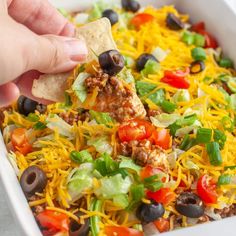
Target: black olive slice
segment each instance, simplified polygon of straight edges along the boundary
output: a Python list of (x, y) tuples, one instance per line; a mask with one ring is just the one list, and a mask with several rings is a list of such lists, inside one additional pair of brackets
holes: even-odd
[(109, 50), (99, 55), (99, 63), (104, 72), (110, 75), (111, 76), (113, 76), (117, 74), (124, 68), (125, 64), (125, 62), (123, 56), (116, 50)]
[(158, 203), (154, 202), (150, 204), (142, 203), (141, 204), (137, 209), (136, 214), (137, 218), (143, 223), (149, 223), (154, 221), (163, 216), (165, 211), (164, 206), (160, 203)]
[(20, 179), (20, 184), (22, 188), (23, 191), (27, 197), (29, 197), (33, 196), (36, 192), (40, 193), (43, 192), (43, 191), (46, 186), (47, 182), (47, 178), (45, 173), (43, 170), (36, 166), (31, 166), (24, 170), (24, 171)]
[(204, 69), (205, 71), (205, 63), (202, 61), (195, 61), (191, 63), (190, 68), (190, 73), (193, 74), (197, 74), (203, 71)]
[[(71, 220), (69, 226), (69, 236), (88, 236), (89, 234), (89, 229), (90, 223), (89, 219), (85, 219), (85, 220), (84, 224), (80, 224), (80, 223), (74, 220)], [(80, 211), (77, 215), (79, 218), (82, 214)]]
[(119, 18), (118, 14), (113, 10), (112, 9), (108, 9), (104, 11), (103, 10), (102, 17), (104, 17), (108, 18), (111, 24), (112, 25), (116, 24), (118, 22)]
[(122, 0), (122, 8), (127, 11), (130, 11), (135, 13), (136, 12), (140, 9), (140, 5), (138, 1), (134, 0)]
[(174, 30), (180, 30), (184, 28), (184, 24), (177, 16), (172, 13), (168, 13), (166, 20), (166, 24), (169, 29)]
[(145, 54), (140, 55), (138, 59), (137, 58), (136, 67), (138, 71), (139, 71), (143, 70), (148, 60), (152, 60), (158, 62), (158, 60), (153, 55), (148, 53), (143, 53)]
[(177, 198), (175, 207), (178, 212), (182, 215), (192, 218), (197, 218), (201, 217), (204, 213), (205, 207), (202, 201), (196, 194), (189, 192), (182, 192)]

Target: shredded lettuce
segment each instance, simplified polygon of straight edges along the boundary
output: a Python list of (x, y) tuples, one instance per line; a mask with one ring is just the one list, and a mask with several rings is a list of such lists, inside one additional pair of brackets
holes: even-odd
[(113, 160), (111, 156), (109, 154), (105, 153), (103, 153), (103, 155), (97, 159), (95, 161), (94, 166), (95, 170), (99, 172), (102, 176), (106, 176), (111, 174), (118, 170), (119, 167), (117, 162)]
[(141, 168), (140, 166), (136, 165), (132, 159), (124, 156), (118, 156), (118, 158), (121, 158), (121, 163), (120, 161), (119, 166), (120, 170), (121, 168), (126, 169), (132, 170), (134, 171), (139, 175)]
[(163, 113), (158, 115), (157, 115), (154, 117), (150, 117), (151, 121), (152, 122), (154, 126), (161, 128), (165, 128), (172, 124), (179, 119), (180, 119), (180, 115), (178, 114), (171, 114)]
[(89, 163), (84, 163), (86, 164), (81, 164), (79, 168), (77, 168), (73, 169), (71, 173), (68, 177), (68, 191), (71, 197), (73, 202), (79, 199), (83, 194), (82, 194), (84, 190), (86, 190), (92, 188), (93, 184), (93, 177), (92, 173), (94, 169), (93, 166), (93, 164)]
[(139, 95), (144, 96), (151, 92), (152, 91), (157, 87), (155, 86), (157, 85), (146, 82), (142, 81), (137, 81), (136, 84), (136, 88), (138, 92)]
[(80, 73), (74, 82), (72, 86), (72, 90), (76, 93), (75, 94), (81, 102), (84, 102), (86, 100), (87, 96), (87, 91), (85, 85), (84, 87), (84, 83), (85, 79), (89, 77), (90, 75), (90, 74), (83, 72), (81, 73)]
[(163, 89), (160, 89), (156, 91), (148, 96), (148, 100), (149, 99), (154, 103), (159, 106), (160, 104), (161, 106), (164, 101), (165, 97), (165, 93)]
[(141, 72), (142, 76), (144, 76), (144, 77), (149, 75), (150, 74), (155, 74), (159, 72), (160, 68), (160, 64), (157, 62), (153, 60), (148, 60), (145, 65), (144, 69)]
[(50, 129), (53, 130), (57, 129), (60, 135), (62, 135), (68, 137), (69, 139), (73, 139), (74, 137), (73, 127), (67, 123), (61, 118), (57, 115), (56, 114), (52, 114), (48, 116), (46, 120), (47, 124), (46, 126)]
[(94, 190), (95, 193), (98, 197), (101, 196), (107, 199), (112, 199), (114, 196), (122, 194), (127, 194), (129, 191), (130, 187), (132, 183), (131, 178), (128, 176), (124, 178), (123, 178), (121, 174), (118, 174), (113, 176), (107, 177), (103, 177), (105, 178), (100, 179), (100, 187)]
[(179, 89), (173, 96), (173, 100), (175, 103), (180, 102), (185, 102), (190, 101), (190, 95), (188, 90), (184, 89)]
[(176, 131), (175, 136), (180, 137), (184, 137), (184, 135), (188, 134), (193, 131), (196, 131), (197, 128), (202, 126), (201, 124), (197, 119), (192, 125), (181, 128), (180, 128)]
[(112, 146), (111, 146), (109, 138), (106, 136), (102, 136), (100, 137), (90, 138), (87, 142), (88, 145), (93, 146), (95, 147), (96, 151), (100, 153), (101, 154), (105, 153), (112, 154), (113, 150)]
[(94, 118), (98, 124), (102, 124), (107, 125), (114, 123), (114, 119), (108, 114), (110, 113), (97, 112), (93, 110), (90, 110), (89, 112), (93, 120)]
[(15, 153), (11, 151), (11, 153), (10, 151), (7, 155), (8, 159), (10, 162), (14, 170), (16, 175), (19, 177), (20, 175), (20, 171), (17, 165), (17, 158)]
[(129, 201), (128, 196), (127, 194), (117, 194), (119, 195), (115, 195), (113, 198), (113, 203), (118, 206), (122, 207), (124, 209), (129, 205)]
[(230, 103), (229, 101), (230, 107), (231, 109), (236, 110), (236, 94), (232, 94), (230, 97)]
[(135, 80), (130, 69), (128, 69), (124, 68), (118, 75), (118, 78), (122, 79), (124, 81), (129, 84), (134, 84), (135, 82)]

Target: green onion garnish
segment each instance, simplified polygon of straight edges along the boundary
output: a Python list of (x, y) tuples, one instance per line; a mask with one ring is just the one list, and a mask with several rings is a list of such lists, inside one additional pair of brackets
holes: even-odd
[(46, 124), (42, 122), (38, 121), (40, 122), (35, 123), (35, 126), (34, 124), (33, 129), (38, 130), (42, 130), (46, 128), (47, 128)]
[(182, 41), (188, 45), (190, 45), (194, 44), (195, 39), (194, 34), (188, 31), (185, 31), (182, 36)]
[(226, 116), (222, 118), (221, 123), (222, 121), (222, 125), (224, 129), (225, 130), (226, 130), (230, 132), (232, 132), (234, 128), (234, 123), (232, 119), (230, 117)]
[(224, 170), (231, 169), (235, 169), (236, 167), (236, 165), (232, 165), (234, 166), (226, 166), (225, 165)]
[(196, 141), (199, 143), (207, 143), (211, 141), (212, 135), (212, 130), (207, 128), (200, 128), (197, 130)]
[(176, 123), (178, 122), (174, 122), (174, 123), (168, 126), (169, 131), (170, 129), (170, 134), (174, 137), (176, 133), (177, 130), (181, 128), (181, 126)]
[(199, 34), (195, 34), (194, 37), (194, 45), (198, 47), (204, 47), (205, 43), (205, 37), (203, 35)]
[(226, 68), (233, 68), (234, 66), (234, 64), (232, 60), (228, 58), (224, 58), (219, 61), (219, 66)]
[(225, 144), (227, 137), (226, 139), (226, 135), (221, 131), (216, 129), (214, 131), (214, 136), (213, 134), (214, 140), (215, 142), (219, 143), (220, 149), (223, 149), (224, 148), (224, 144)]
[(224, 174), (219, 176), (217, 184), (220, 185), (226, 185), (230, 183), (231, 181), (231, 175), (227, 174)]
[(170, 113), (174, 112), (177, 107), (176, 104), (175, 104), (169, 101), (165, 100), (161, 103), (161, 107), (164, 112)]
[(206, 148), (208, 156), (209, 156), (209, 160), (211, 164), (212, 165), (217, 166), (221, 165), (223, 161), (222, 160), (221, 152), (220, 151), (220, 147), (218, 143), (216, 142), (211, 142), (207, 144), (206, 143)]
[(197, 115), (195, 113), (190, 115), (184, 117), (184, 118), (177, 120), (177, 125), (184, 126), (188, 126), (193, 124), (197, 119)]
[(182, 142), (181, 143), (179, 147), (181, 150), (185, 150), (186, 151), (190, 149), (192, 147), (197, 144), (196, 139), (194, 139), (190, 138), (189, 134), (186, 134), (184, 137)]
[(199, 61), (197, 60), (202, 61), (206, 59), (206, 53), (204, 49), (200, 47), (195, 47), (197, 48), (192, 49), (191, 54), (194, 60)]

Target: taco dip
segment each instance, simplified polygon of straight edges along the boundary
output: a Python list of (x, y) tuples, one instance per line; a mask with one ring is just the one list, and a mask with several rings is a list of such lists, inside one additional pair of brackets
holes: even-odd
[(86, 63), (78, 66), (71, 72), (55, 75), (44, 75), (34, 82), (32, 93), (37, 97), (47, 99), (55, 102), (47, 106), (40, 104), (22, 95), (15, 104), (2, 110), (1, 123), (3, 136), (8, 152), (8, 156), (37, 223), (43, 236), (86, 236), (153, 235), (203, 223), (218, 220), (236, 215), (236, 96), (236, 79), (233, 61), (225, 55), (217, 41), (217, 37), (207, 32), (207, 21), (191, 22), (188, 15), (180, 13), (172, 6), (157, 8), (150, 6), (143, 8), (134, 0), (121, 0), (121, 8), (98, 1), (89, 11), (81, 13), (69, 13), (62, 9), (58, 9), (78, 26), (77, 37), (85, 38), (90, 52)]

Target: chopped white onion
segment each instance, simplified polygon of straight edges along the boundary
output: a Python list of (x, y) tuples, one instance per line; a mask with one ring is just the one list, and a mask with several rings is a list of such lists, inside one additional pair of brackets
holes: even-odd
[(214, 211), (214, 208), (212, 207), (206, 207), (205, 212), (206, 215), (215, 220), (219, 220), (223, 219), (221, 218), (220, 214), (216, 214)]
[(78, 13), (74, 18), (76, 24), (84, 24), (88, 22), (89, 14), (85, 13)]
[(155, 48), (152, 52), (152, 53), (156, 58), (159, 62), (161, 62), (165, 59), (168, 54), (166, 51), (159, 47)]

